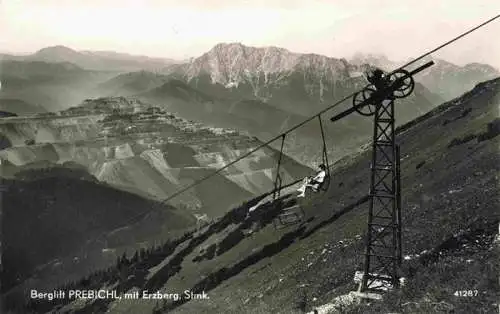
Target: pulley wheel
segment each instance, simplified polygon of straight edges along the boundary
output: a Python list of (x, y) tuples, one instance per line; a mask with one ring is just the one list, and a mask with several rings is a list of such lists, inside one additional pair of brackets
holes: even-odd
[[(374, 94), (376, 90), (374, 86), (373, 85), (369, 85), (361, 91), (355, 94), (353, 98), (353, 106), (355, 107), (365, 102)], [(376, 105), (372, 103), (368, 103), (363, 106), (359, 108), (356, 108), (356, 111), (360, 114), (366, 116), (370, 116), (374, 114), (375, 114), (376, 109)]]
[(400, 69), (392, 74), (391, 74), (390, 78), (392, 82), (397, 82), (395, 83), (399, 86), (394, 92), (394, 97), (397, 98), (404, 98), (408, 96), (413, 92), (415, 85), (413, 77), (410, 75), (408, 71)]

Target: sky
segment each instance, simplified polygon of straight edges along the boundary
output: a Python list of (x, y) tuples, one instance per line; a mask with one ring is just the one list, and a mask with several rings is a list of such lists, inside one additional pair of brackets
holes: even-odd
[[(283, 0), (121, 0), (0, 0), (0, 51), (15, 53), (30, 53), (47, 46), (62, 45), (78, 50), (109, 50), (149, 56), (182, 59), (199, 56), (221, 42), (239, 42), (251, 46), (276, 46), (303, 53), (316, 53), (338, 58), (349, 58), (357, 52), (387, 55), (392, 61), (403, 61), (419, 55), (500, 13), (500, 0), (492, 0)], [(434, 55), (457, 64), (476, 62), (488, 63), (500, 69), (500, 18), (494, 22)]]

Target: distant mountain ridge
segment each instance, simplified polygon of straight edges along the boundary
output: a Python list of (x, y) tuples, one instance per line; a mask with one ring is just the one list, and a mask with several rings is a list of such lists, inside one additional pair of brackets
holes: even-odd
[(423, 84), (446, 100), (450, 100), (473, 88), (477, 84), (482, 81), (496, 78), (500, 76), (500, 71), (489, 65), (478, 63), (471, 63), (461, 67), (446, 61), (438, 59), (433, 59), (435, 65), (429, 69), (428, 73), (423, 73), (417, 80)]
[[(209, 51), (186, 65), (186, 74), (188, 81), (201, 74), (202, 71), (209, 73), (214, 83), (227, 84), (237, 84), (244, 80), (249, 78), (256, 73), (263, 72), (265, 76), (265, 83), (272, 82), (272, 78), (267, 75), (271, 74), (285, 72), (290, 72), (298, 69), (303, 70), (312, 70), (320, 71), (321, 75), (334, 77), (333, 76), (345, 75), (347, 70), (352, 69), (349, 64), (345, 59), (337, 59), (315, 54), (302, 54), (291, 52), (285, 49), (272, 46), (260, 48), (246, 46), (240, 43), (220, 43), (215, 46)], [(279, 76), (274, 79), (279, 81)]]
[[(500, 76), (500, 71), (492, 66), (487, 64), (479, 63), (470, 63), (463, 66), (457, 65), (445, 60), (429, 56), (413, 64), (408, 68), (414, 68), (427, 62), (434, 61), (434, 65), (414, 78), (416, 81), (421, 83), (432, 92), (438, 95), (444, 100), (450, 100), (473, 88), (477, 84), (485, 80), (489, 80)], [(391, 61), (385, 55), (367, 54), (358, 53), (354, 55), (350, 62), (360, 66), (367, 65), (378, 67), (386, 71), (391, 71), (403, 65), (403, 63)]]
[(84, 69), (77, 65), (66, 61), (57, 63), (42, 61), (36, 61), (0, 59), (0, 79), (2, 82), (2, 88), (0, 92), (0, 99), (11, 99), (20, 101), (37, 106), (40, 106), (49, 111), (58, 111), (79, 103), (85, 98), (99, 96), (93, 93), (94, 86), (115, 76), (118, 72), (113, 72), (89, 70)]
[(367, 82), (360, 74), (366, 68), (361, 65), (351, 63), (343, 58), (338, 59), (316, 54), (303, 54), (291, 52), (283, 48), (272, 47), (263, 47), (259, 48), (246, 46), (240, 43), (222, 43), (216, 45), (206, 53), (188, 63), (174, 66), (169, 69), (168, 75), (176, 77), (185, 81), (191, 86), (207, 94), (235, 99), (257, 99), (284, 110), (297, 114), (308, 116), (324, 108), (326, 104), (331, 103), (365, 86)]
[[(89, 97), (102, 96), (127, 96), (140, 94), (161, 86), (171, 79), (179, 79), (201, 92), (216, 99), (230, 99), (234, 101), (257, 100), (291, 113), (306, 116), (316, 113), (327, 105), (366, 85), (363, 73), (369, 65), (378, 66), (388, 71), (396, 68), (398, 64), (381, 55), (371, 54), (357, 54), (350, 60), (343, 58), (333, 58), (316, 54), (302, 54), (274, 46), (262, 47), (253, 47), (234, 43), (219, 43), (202, 55), (187, 62), (176, 61), (169, 59), (153, 58), (109, 51), (77, 51), (64, 46), (56, 46), (44, 48), (30, 55), (21, 56), (3, 55), (3, 60), (38, 61), (63, 64), (69, 70), (76, 69), (119, 72), (117, 77), (108, 82), (99, 81), (95, 83), (93, 89), (85, 91)], [(500, 75), (498, 71), (491, 66), (475, 63), (462, 67), (457, 66), (445, 61), (436, 59), (436, 65), (415, 79), (421, 83), (433, 94), (440, 97), (426, 95), (432, 102), (437, 103), (455, 96), (473, 87), (475, 83)], [(31, 103), (31, 99), (19, 98)], [(85, 99), (79, 96), (79, 101)]]
[(142, 71), (124, 73), (117, 76), (96, 86), (96, 91), (102, 96), (128, 96), (152, 90), (164, 84), (169, 80), (168, 76), (160, 74), (141, 70)]
[(124, 72), (144, 70), (157, 70), (169, 65), (176, 63), (177, 61), (165, 58), (154, 58), (143, 56), (138, 56), (122, 53), (107, 51), (77, 51), (61, 45), (43, 48), (32, 54), (23, 56), (18, 56), (7, 54), (0, 54), (0, 59), (8, 60), (27, 61), (42, 61), (54, 63), (67, 62), (72, 63), (84, 69), (91, 70), (113, 71)]
[[(310, 107), (328, 101), (332, 95), (344, 89), (343, 85), (352, 83), (350, 74), (359, 70), (356, 66), (351, 65), (344, 59), (337, 59), (315, 54), (301, 54), (291, 52), (283, 48), (271, 47), (258, 48), (246, 46), (240, 43), (222, 43), (215, 46), (208, 52), (188, 63), (172, 67), (172, 73), (178, 75), (192, 86), (200, 89), (205, 92), (215, 85), (221, 85), (234, 97), (258, 99), (280, 107), (279, 100), (299, 100), (308, 101)], [(287, 109), (297, 114), (307, 115), (311, 112), (302, 106), (290, 106)], [(217, 88), (218, 93), (222, 92), (222, 88)]]

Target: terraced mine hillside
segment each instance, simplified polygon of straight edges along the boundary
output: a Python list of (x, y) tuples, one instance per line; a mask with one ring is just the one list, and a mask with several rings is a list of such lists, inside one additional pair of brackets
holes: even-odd
[[(261, 197), (235, 208), (224, 216), (202, 230), (152, 248), (144, 254), (130, 254), (116, 262), (115, 267), (103, 269), (75, 282), (69, 282), (60, 288), (98, 289), (103, 288), (115, 290), (123, 297), (125, 292), (145, 291), (171, 294), (170, 299), (105, 299), (90, 301), (31, 302), (29, 306), (33, 311), (43, 313), (52, 310), (64, 313), (302, 313), (329, 302), (357, 288), (353, 281), (355, 270), (362, 270), (364, 234), (366, 229), (370, 152), (365, 151), (335, 163), (328, 191), (299, 201), (307, 214), (304, 223), (283, 229), (274, 229), (272, 221), (286, 204), (297, 202), (292, 195), (286, 195), (279, 201), (263, 205), (248, 215), (249, 208), (257, 203)], [(494, 240), (498, 230), (498, 170), (500, 78), (477, 85), (468, 93), (399, 128), (398, 135), (402, 156), (403, 251), (404, 259), (403, 272), (408, 281), (403, 289), (386, 294), (384, 301), (362, 305), (344, 305), (343, 311), (351, 313), (376, 313), (389, 312), (412, 313), (493, 313), (497, 307), (499, 249)], [(453, 295), (455, 291), (464, 289), (478, 290), (476, 298), (460, 298)], [(195, 293), (206, 293), (210, 298), (191, 300), (182, 294), (186, 288)]]
[[(0, 121), (0, 133), (10, 142), (10, 146), (0, 152), (4, 177), (14, 177), (23, 169), (45, 168), (54, 165), (77, 164), (84, 168), (99, 181), (153, 200), (163, 200), (182, 187), (190, 184), (262, 144), (259, 140), (231, 130), (205, 127), (201, 124), (179, 118), (169, 113), (137, 101), (123, 98), (105, 98), (96, 100), (88, 100), (81, 105), (55, 114), (43, 114), (30, 117), (15, 117), (5, 118)], [(203, 184), (173, 200), (171, 205), (184, 206), (212, 217), (221, 215), (231, 207), (251, 197), (269, 191), (273, 185), (278, 153), (271, 148), (259, 151), (217, 175), (210, 183)], [(283, 179), (288, 180), (308, 174), (310, 169), (286, 157), (283, 161)]]

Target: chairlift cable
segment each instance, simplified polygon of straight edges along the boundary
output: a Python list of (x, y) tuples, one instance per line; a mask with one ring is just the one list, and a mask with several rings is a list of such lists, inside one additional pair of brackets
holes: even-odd
[[(336, 107), (363, 90), (363, 88), (343, 98), (314, 115), (273, 138), (255, 148), (246, 154), (238, 158), (212, 173), (194, 182), (190, 185), (177, 191), (162, 201), (162, 203), (166, 202), (174, 198), (211, 177), (219, 173), (240, 160), (249, 156), (263, 147), (268, 145), (284, 135), (282, 134), (287, 134), (293, 131), (314, 119), (318, 116)], [(500, 14), (475, 27), (430, 51), (424, 54), (391, 72), (393, 73), (406, 67), (412, 64), (430, 54), (435, 52), (473, 32), (500, 17)]]
[(327, 169), (327, 173), (329, 177), (330, 174), (330, 168), (328, 158), (328, 153), (327, 149), (326, 140), (324, 132), (323, 124), (321, 119), (321, 115), (318, 115), (318, 117), (320, 128), (322, 138), (323, 146), (323, 157), (322, 155), (323, 162), (325, 165)]
[(469, 30), (459, 35), (454, 38), (435, 48), (423, 54), (415, 59), (396, 69), (389, 73), (388, 75), (394, 74), (397, 71), (403, 69), (412, 64), (439, 50), (452, 43), (462, 38), (480, 28), (488, 24), (498, 18), (500, 18), (500, 14), (499, 14)]
[(282, 177), (281, 179), (280, 170), (281, 162), (283, 154), (283, 150), (286, 134), (285, 132), (282, 136), (280, 151), (279, 157), (276, 170), (276, 176), (275, 180), (274, 187), (273, 199), (276, 200), (276, 191), (279, 199), (281, 189)]

